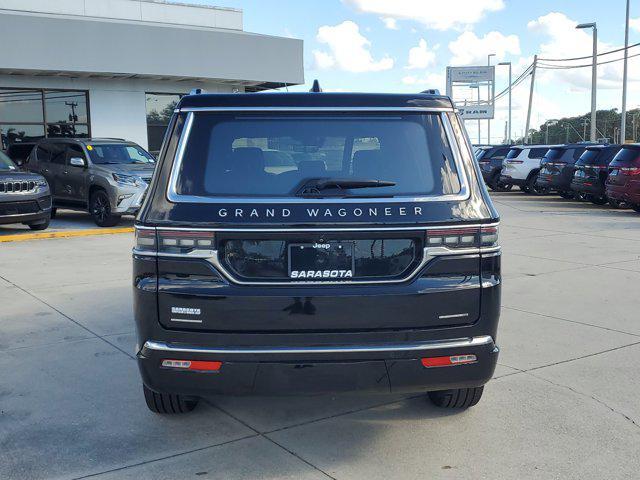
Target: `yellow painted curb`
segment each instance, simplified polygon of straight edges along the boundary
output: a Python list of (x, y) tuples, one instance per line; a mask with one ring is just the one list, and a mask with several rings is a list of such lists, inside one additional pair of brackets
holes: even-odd
[(5, 242), (13, 242), (39, 239), (56, 238), (79, 237), (101, 235), (125, 233), (131, 233), (135, 230), (131, 227), (122, 227), (118, 228), (105, 228), (95, 229), (73, 230), (50, 232), (16, 234), (0, 236), (0, 243)]

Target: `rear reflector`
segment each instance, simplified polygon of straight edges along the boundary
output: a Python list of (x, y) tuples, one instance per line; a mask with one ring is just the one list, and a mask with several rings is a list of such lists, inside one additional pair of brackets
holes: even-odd
[(423, 366), (428, 368), (435, 367), (452, 366), (456, 365), (473, 363), (477, 361), (476, 355), (470, 354), (465, 355), (448, 356), (438, 357), (430, 357), (422, 358), (421, 361)]
[(167, 368), (184, 370), (199, 371), (219, 371), (222, 365), (222, 362), (216, 361), (198, 361), (180, 360), (166, 359), (162, 361), (162, 367)]

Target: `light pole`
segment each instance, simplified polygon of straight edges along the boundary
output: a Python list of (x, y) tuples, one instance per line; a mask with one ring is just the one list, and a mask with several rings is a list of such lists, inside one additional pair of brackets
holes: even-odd
[(508, 128), (507, 143), (510, 144), (512, 143), (511, 135), (512, 131), (512, 62), (502, 62), (498, 64), (502, 66), (508, 65), (509, 69), (508, 90)]
[(629, 22), (630, 0), (626, 0), (626, 12), (625, 35), (624, 55), (623, 70), (623, 82), (622, 99), (621, 120), (620, 133), (621, 131), (620, 143), (626, 143), (626, 112), (627, 90), (628, 62), (628, 53), (629, 31)]
[(545, 123), (546, 129), (545, 140), (545, 144), (548, 145), (549, 145), (549, 126), (552, 125), (556, 125), (558, 122), (558, 120), (552, 119), (551, 120), (547, 120)]
[[(491, 136), (490, 132), (491, 124), (490, 125), (491, 120), (489, 117), (487, 120), (487, 126), (488, 130), (487, 134), (488, 144), (491, 144)], [(491, 87), (493, 87), (489, 84), (487, 85), (488, 97), (488, 105), (491, 101)], [(495, 56), (497, 54), (493, 53), (487, 55), (487, 66), (491, 66), (491, 57)], [(495, 78), (494, 81), (495, 83)]]
[(592, 78), (591, 107), (590, 141), (595, 142), (597, 138), (596, 127), (596, 104), (597, 82), (597, 27), (595, 22), (592, 23), (578, 24), (575, 29), (586, 29), (591, 28), (593, 31), (593, 43)]
[[(469, 85), (469, 88), (473, 89), (477, 89), (477, 100), (478, 108), (479, 110), (480, 102), (480, 83), (477, 83)], [(480, 129), (481, 123), (480, 119), (477, 120), (478, 132), (478, 144), (481, 144), (481, 134)]]

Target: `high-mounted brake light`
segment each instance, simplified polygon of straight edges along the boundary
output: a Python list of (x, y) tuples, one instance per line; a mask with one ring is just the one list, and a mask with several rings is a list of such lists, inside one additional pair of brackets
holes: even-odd
[(161, 364), (163, 368), (194, 371), (209, 372), (215, 372), (219, 371), (223, 363), (219, 361), (204, 361), (186, 360), (164, 359)]
[(477, 361), (476, 355), (470, 354), (463, 355), (448, 356), (434, 357), (430, 357), (422, 358), (421, 361), (422, 365), (426, 368), (439, 367), (451, 366), (474, 363)]

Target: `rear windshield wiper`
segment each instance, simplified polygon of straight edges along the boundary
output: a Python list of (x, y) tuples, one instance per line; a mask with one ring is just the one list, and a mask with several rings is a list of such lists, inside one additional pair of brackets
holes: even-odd
[[(354, 179), (350, 178), (315, 178), (306, 182), (300, 187), (296, 193), (297, 196), (347, 196), (345, 190), (354, 189), (387, 187), (396, 186), (395, 182), (380, 180)], [(334, 190), (333, 194), (327, 195), (321, 192), (329, 190)]]

